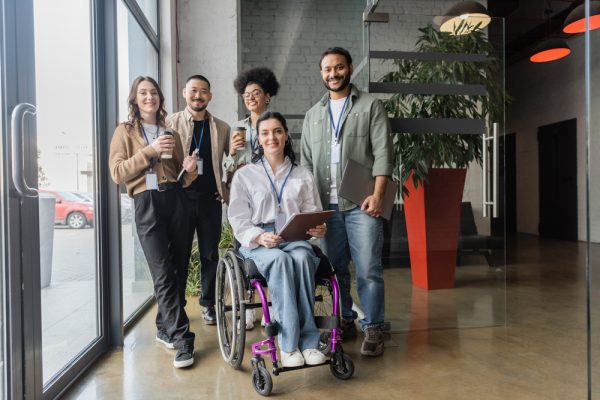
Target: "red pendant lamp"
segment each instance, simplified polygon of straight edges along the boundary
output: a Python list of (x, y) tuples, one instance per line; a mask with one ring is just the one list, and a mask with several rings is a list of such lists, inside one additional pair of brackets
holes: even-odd
[[(585, 4), (581, 4), (572, 10), (565, 20), (563, 27), (563, 32), (571, 34), (585, 32)], [(590, 26), (589, 29), (592, 30), (600, 28), (600, 1), (590, 1), (590, 17), (589, 22)]]
[(555, 38), (551, 38), (544, 41), (537, 46), (536, 47), (534, 53), (530, 58), (530, 62), (539, 63), (554, 61), (565, 57), (571, 53), (570, 47), (564, 40)]
[[(565, 57), (571, 53), (570, 47), (565, 40), (558, 38), (552, 38), (550, 37), (543, 41), (536, 46), (533, 53), (530, 57), (529, 60), (534, 63), (541, 63), (554, 61)], [(551, 26), (551, 21), (552, 9), (549, 8), (544, 11), (548, 28), (548, 35), (549, 37), (552, 31)], [(549, 1), (547, 5), (551, 5)]]

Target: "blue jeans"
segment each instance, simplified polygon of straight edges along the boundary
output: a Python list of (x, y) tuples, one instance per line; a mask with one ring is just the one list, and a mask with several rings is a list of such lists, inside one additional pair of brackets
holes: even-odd
[(278, 248), (268, 249), (262, 246), (252, 249), (243, 247), (239, 250), (243, 257), (253, 259), (259, 271), (266, 279), (270, 294), (272, 305), (278, 318), (280, 331), (278, 337), (280, 348), (286, 352), (318, 348), (320, 334), (314, 320), (315, 273), (319, 263), (319, 259), (314, 253), (310, 244), (305, 241), (282, 243)]
[(327, 220), (327, 234), (322, 241), (322, 246), (326, 255), (335, 268), (340, 287), (342, 307), (342, 317), (347, 320), (356, 318), (356, 314), (352, 310), (352, 298), (350, 293), (351, 283), (351, 277), (348, 265), (351, 258), (354, 262), (357, 287), (357, 291), (366, 317), (358, 322), (362, 330), (371, 327), (384, 327), (384, 292), (383, 269), (381, 261), (383, 242), (383, 222), (381, 218), (375, 218), (366, 214), (358, 207), (343, 212), (339, 211), (337, 204), (331, 204), (329, 208), (337, 212)]

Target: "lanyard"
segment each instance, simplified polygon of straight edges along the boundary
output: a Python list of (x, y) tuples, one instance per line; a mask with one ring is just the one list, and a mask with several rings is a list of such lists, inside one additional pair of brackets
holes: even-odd
[(261, 158), (261, 162), (264, 169), (270, 182), (272, 188), (276, 195), (279, 209), (281, 208), (281, 205), (283, 190), (292, 171), (294, 165), (292, 164), (288, 173), (284, 180), (279, 192), (279, 194), (277, 191), (275, 185), (268, 172), (264, 164), (264, 160), (265, 159)]
[(333, 130), (335, 135), (335, 139), (336, 143), (338, 141), (340, 125), (341, 125), (341, 120), (345, 109), (347, 104), (350, 97), (350, 93), (346, 98), (344, 102), (338, 119), (337, 126), (334, 123), (333, 115), (331, 109), (331, 99), (329, 99), (328, 108), (329, 113), (332, 127)]
[[(142, 131), (144, 138), (147, 144), (150, 144), (144, 128), (143, 124), (140, 123), (140, 127)], [(157, 124), (157, 128), (156, 133), (158, 133), (159, 129), (160, 129), (158, 125)]]
[[(251, 151), (254, 152), (255, 148), (255, 143), (253, 139), (253, 135), (251, 123), (250, 124), (250, 130), (249, 128), (250, 133), (250, 137)], [(258, 139), (257, 137), (256, 144), (258, 144)]]
[(195, 144), (196, 149), (199, 152), (203, 139), (203, 135), (205, 126), (206, 119), (203, 119), (203, 122), (200, 134), (200, 138), (198, 143), (196, 140), (196, 136), (195, 133), (192, 134), (193, 138), (194, 146)]
[[(142, 131), (145, 141), (148, 145), (150, 144), (144, 128), (143, 126), (144, 125), (140, 123), (140, 127)], [(154, 157), (152, 157), (150, 161), (150, 164), (149, 171), (152, 171), (156, 161)], [(157, 124), (157, 129), (156, 133), (158, 133), (159, 129), (159, 127)]]

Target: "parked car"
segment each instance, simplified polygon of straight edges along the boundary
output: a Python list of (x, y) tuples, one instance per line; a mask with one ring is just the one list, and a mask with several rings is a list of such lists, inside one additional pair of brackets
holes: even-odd
[(88, 225), (93, 225), (94, 215), (94, 209), (93, 204), (85, 200), (71, 192), (63, 191), (57, 191), (42, 189), (41, 191), (54, 195), (56, 199), (55, 202), (55, 224), (66, 225), (74, 229), (81, 229)]
[(85, 202), (93, 203), (94, 201), (94, 197), (92, 193), (86, 192), (69, 192), (81, 198)]

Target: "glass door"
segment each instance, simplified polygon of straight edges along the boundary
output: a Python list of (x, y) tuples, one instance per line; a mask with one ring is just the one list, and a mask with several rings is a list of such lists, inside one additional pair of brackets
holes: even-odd
[[(5, 198), (4, 185), (0, 185), (0, 343), (2, 344), (0, 347), (0, 398), (7, 398), (6, 377), (7, 370), (6, 366), (7, 360), (6, 356), (5, 335), (7, 325), (4, 311), (5, 309), (5, 283), (6, 257), (5, 238), (4, 230), (5, 222), (4, 218), (6, 205), (4, 200)], [(3, 110), (4, 106), (3, 101), (3, 78), (4, 74), (3, 61), (3, 53), (0, 51), (0, 131), (4, 132)], [(2, 140), (0, 140), (0, 154), (2, 154), (2, 149), (3, 145)], [(2, 12), (0, 8), (0, 21), (2, 21)], [(0, 42), (2, 37), (2, 32), (0, 32)]]
[(49, 2), (42, 0), (4, 0), (2, 64), (4, 89), (2, 102), (3, 134), (2, 162), (3, 178), (3, 201), (7, 201), (7, 221), (3, 221), (9, 253), (8, 276), (11, 289), (10, 300), (11, 320), (11, 377), (13, 398), (55, 398), (76, 374), (78, 366), (88, 362), (94, 350), (100, 348), (101, 330), (98, 249), (99, 236), (97, 208), (98, 192), (95, 127), (92, 28), (92, 2), (76, 0)]
[[(510, 170), (504, 160), (504, 20), (494, 18), (482, 29), (442, 32), (439, 16), (396, 13), (390, 2), (381, 1), (367, 4), (364, 34), (366, 46), (363, 60), (357, 60), (353, 83), (383, 100), (390, 117), (396, 158), (395, 178), (405, 180), (406, 193), (397, 195), (397, 205), (384, 230), (383, 262), (386, 287), (386, 318), (391, 334), (437, 329), (501, 326), (506, 323), (506, 237), (505, 223), (510, 212), (504, 200), (511, 184), (505, 178)], [(413, 178), (416, 173), (425, 179), (415, 186)]]

